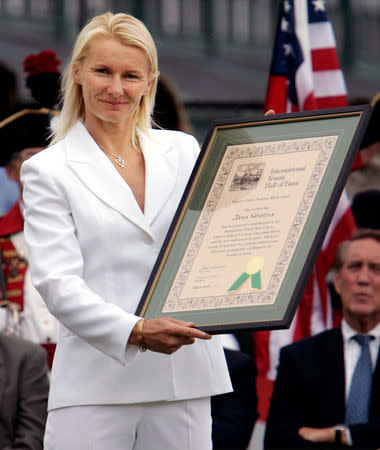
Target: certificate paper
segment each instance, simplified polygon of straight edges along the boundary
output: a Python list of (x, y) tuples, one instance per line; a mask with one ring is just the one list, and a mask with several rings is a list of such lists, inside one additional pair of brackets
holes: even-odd
[[(320, 137), (227, 147), (224, 157), (192, 236), (188, 251), (180, 266), (162, 312), (228, 307), (232, 305), (256, 305), (266, 303), (273, 303), (284, 276), (284, 268), (288, 265), (326, 168), (327, 163), (337, 141), (337, 136)], [(288, 158), (296, 153), (300, 156), (296, 158)]]
[(211, 127), (176, 215), (139, 306), (137, 313), (146, 318), (168, 316), (194, 322), (196, 326), (214, 333), (245, 329), (268, 329), (289, 327), (341, 194), (370, 114), (370, 107), (350, 107), (350, 108), (267, 117), (254, 121), (218, 121)]

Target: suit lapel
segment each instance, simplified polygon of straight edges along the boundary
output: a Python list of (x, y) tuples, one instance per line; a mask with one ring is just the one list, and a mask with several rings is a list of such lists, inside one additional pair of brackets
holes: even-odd
[(138, 132), (139, 140), (144, 156), (146, 171), (145, 198), (145, 217), (149, 224), (152, 223), (164, 206), (174, 189), (176, 181), (178, 169), (178, 163), (179, 153), (177, 149), (170, 145), (164, 144), (148, 137), (144, 133)]
[(144, 134), (139, 133), (140, 144), (143, 150), (146, 166), (145, 209), (145, 214), (143, 214), (137, 203), (129, 186), (122, 178), (107, 157), (99, 148), (82, 123), (78, 121), (66, 136), (65, 141), (67, 152), (68, 164), (84, 184), (102, 201), (117, 211), (126, 218), (136, 224), (154, 239), (153, 233), (150, 224), (160, 211), (174, 187), (178, 163), (167, 162), (166, 153), (171, 149), (149, 140)]
[(326, 387), (329, 392), (329, 403), (326, 409), (329, 415), (342, 423), (344, 422), (345, 414), (345, 376), (344, 355), (342, 334), (340, 329), (335, 329), (330, 331), (329, 343), (325, 357), (325, 364), (327, 368), (327, 378)]

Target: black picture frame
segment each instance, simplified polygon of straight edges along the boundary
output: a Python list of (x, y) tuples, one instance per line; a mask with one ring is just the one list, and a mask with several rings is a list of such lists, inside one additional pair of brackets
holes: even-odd
[[(286, 328), (290, 325), (322, 244), (363, 137), (372, 109), (369, 105), (240, 119), (229, 119), (212, 122), (191, 176), (136, 312), (141, 317), (148, 318), (169, 316), (192, 322), (199, 328), (213, 334), (245, 330), (262, 330)], [(248, 262), (243, 268), (244, 257)]]

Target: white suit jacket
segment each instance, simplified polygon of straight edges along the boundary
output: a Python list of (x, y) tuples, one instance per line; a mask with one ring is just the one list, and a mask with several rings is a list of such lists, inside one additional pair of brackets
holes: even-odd
[(210, 341), (198, 341), (193, 345), (185, 346), (170, 356), (149, 351), (142, 353), (133, 345), (126, 346), (131, 330), (139, 319), (134, 314), (199, 151), (199, 146), (193, 137), (180, 132), (152, 130), (152, 139), (140, 132), (139, 139), (146, 163), (145, 214), (141, 211), (129, 187), (91, 137), (79, 120), (63, 140), (36, 155), (23, 164), (21, 178), (24, 186), (25, 222), (25, 237), (29, 249), (32, 280), (51, 312), (62, 324), (59, 335), (52, 371), (49, 409), (75, 405), (100, 404), (123, 404), (196, 398), (231, 391), (231, 386), (222, 348), (216, 336)]

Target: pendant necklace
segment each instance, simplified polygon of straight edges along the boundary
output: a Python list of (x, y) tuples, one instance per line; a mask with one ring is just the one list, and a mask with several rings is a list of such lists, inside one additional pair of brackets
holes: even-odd
[[(119, 165), (122, 168), (124, 168), (126, 164), (126, 162), (123, 158), (122, 156), (126, 154), (131, 147), (132, 146), (132, 142), (131, 142), (124, 152), (119, 156), (115, 155), (105, 148), (101, 146), (98, 143), (99, 148), (103, 151), (109, 154), (113, 157), (115, 163)], [(91, 135), (86, 125), (82, 119), (81, 121), (82, 123), (86, 129), (89, 134)]]
[(120, 155), (119, 156), (115, 155), (105, 148), (99, 145), (100, 149), (109, 154), (113, 157), (115, 163), (119, 165), (122, 168), (124, 168), (126, 164), (126, 162), (124, 158), (123, 157), (128, 151), (131, 148), (132, 142), (131, 142), (124, 152)]

